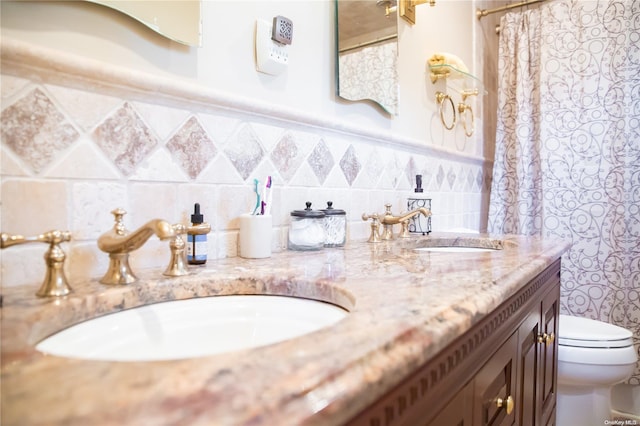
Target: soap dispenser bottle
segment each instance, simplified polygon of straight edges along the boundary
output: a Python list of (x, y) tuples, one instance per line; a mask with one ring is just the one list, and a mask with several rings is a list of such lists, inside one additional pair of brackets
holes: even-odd
[[(422, 175), (419, 174), (415, 176), (416, 186), (413, 193), (407, 200), (407, 209), (410, 211), (423, 207), (431, 211), (431, 199), (424, 196), (424, 191), (422, 187)], [(431, 232), (431, 216), (425, 217), (422, 215), (416, 215), (410, 219), (408, 229), (410, 233), (426, 235)]]
[(194, 265), (201, 265), (206, 263), (207, 259), (207, 235), (211, 229), (209, 224), (204, 221), (203, 214), (200, 213), (200, 207), (199, 203), (195, 203), (194, 208), (194, 212), (191, 216), (191, 224), (187, 229), (187, 263)]

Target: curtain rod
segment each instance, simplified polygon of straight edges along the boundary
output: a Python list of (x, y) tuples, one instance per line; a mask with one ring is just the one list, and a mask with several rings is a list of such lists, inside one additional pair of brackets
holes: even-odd
[(514, 8), (519, 7), (526, 6), (547, 1), (545, 0), (526, 0), (521, 2), (507, 5), (499, 7), (492, 9), (476, 9), (476, 15), (479, 21), (483, 17), (495, 13), (500, 12)]

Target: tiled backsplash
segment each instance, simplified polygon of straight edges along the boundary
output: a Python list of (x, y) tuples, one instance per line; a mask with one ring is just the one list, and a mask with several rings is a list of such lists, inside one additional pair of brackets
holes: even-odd
[[(291, 111), (207, 91), (191, 84), (152, 75), (134, 74), (123, 69), (22, 44), (3, 40), (1, 137), (2, 141), (2, 232), (34, 235), (52, 229), (69, 229), (75, 239), (64, 247), (67, 253), (67, 274), (71, 281), (102, 276), (107, 267), (108, 256), (97, 249), (96, 238), (113, 226), (110, 211), (119, 206), (128, 211), (125, 222), (130, 230), (157, 216), (173, 223), (188, 222), (194, 203), (198, 201), (213, 231), (209, 237), (209, 258), (237, 256), (237, 217), (253, 208), (253, 178), (264, 180), (268, 174), (274, 176), (274, 251), (285, 250), (289, 211), (304, 207), (305, 200), (313, 201), (313, 208), (324, 208), (328, 200), (348, 212), (350, 240), (366, 239), (369, 225), (361, 220), (362, 213), (382, 212), (388, 201), (397, 213), (406, 208), (415, 175), (422, 173), (426, 194), (433, 199), (433, 231), (464, 227), (478, 229), (489, 186), (483, 160), (430, 146), (423, 142), (398, 140), (389, 134), (374, 134), (336, 120), (308, 117), (303, 112)], [(47, 247), (33, 244), (2, 250), (2, 285), (38, 284), (44, 276), (43, 254)], [(160, 274), (169, 261), (168, 243), (154, 239), (131, 256), (133, 268), (155, 267)]]

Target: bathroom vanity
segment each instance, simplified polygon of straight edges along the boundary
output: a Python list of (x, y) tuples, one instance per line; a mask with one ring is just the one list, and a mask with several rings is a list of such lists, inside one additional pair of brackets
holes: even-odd
[(513, 425), (555, 425), (555, 414), (557, 366), (557, 332), (560, 290), (560, 261), (556, 261), (544, 271), (447, 347), (441, 353), (414, 372), (399, 385), (353, 419), (350, 425)]
[[(209, 261), (206, 266), (194, 268), (188, 276), (173, 278), (162, 277), (162, 271), (139, 271), (140, 281), (131, 285), (105, 286), (96, 281), (70, 282), (73, 292), (64, 298), (44, 299), (34, 296), (38, 284), (3, 289), (2, 324), (2, 424), (59, 425), (111, 424), (270, 425), (290, 424), (339, 425), (549, 424), (554, 422), (557, 345), (555, 340), (558, 310), (560, 257), (568, 247), (564, 242), (522, 237), (460, 237), (449, 235), (434, 235), (376, 243), (351, 242), (344, 247), (313, 252), (283, 252), (266, 259), (249, 260), (236, 258)], [(39, 341), (74, 324), (110, 313), (164, 301), (235, 294), (272, 294), (320, 300), (343, 307), (350, 313), (339, 322), (302, 336), (260, 347), (189, 359), (125, 362), (90, 360), (48, 355), (34, 349)], [(485, 251), (464, 250), (471, 246), (492, 249)]]

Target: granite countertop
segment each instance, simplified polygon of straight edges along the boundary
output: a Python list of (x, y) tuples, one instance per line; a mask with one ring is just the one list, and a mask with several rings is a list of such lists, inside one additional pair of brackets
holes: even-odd
[[(568, 247), (564, 242), (512, 236), (475, 236), (459, 238), (443, 234), (380, 243), (352, 242), (347, 247), (313, 252), (283, 252), (261, 260), (234, 258), (209, 261), (206, 266), (193, 268), (190, 275), (177, 278), (163, 277), (160, 270), (137, 271), (141, 282), (127, 286), (103, 286), (96, 281), (72, 282), (73, 293), (62, 299), (40, 299), (34, 296), (37, 286), (3, 288), (2, 325), (2, 425), (229, 425), (340, 424), (351, 418), (401, 381), (562, 255)], [(33, 348), (38, 341), (70, 325), (110, 312), (161, 301), (227, 294), (273, 294), (298, 296), (332, 302), (350, 311), (346, 318), (333, 325), (304, 336), (259, 348), (193, 359), (145, 362), (113, 362), (78, 360), (42, 354)], [(413, 248), (432, 245), (455, 245), (503, 248), (497, 251), (459, 254), (417, 251)]]

